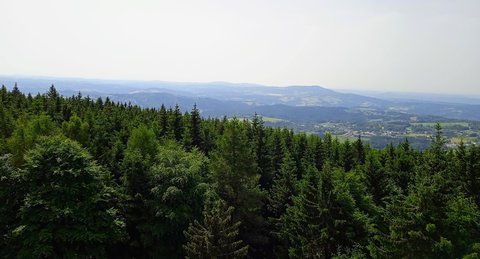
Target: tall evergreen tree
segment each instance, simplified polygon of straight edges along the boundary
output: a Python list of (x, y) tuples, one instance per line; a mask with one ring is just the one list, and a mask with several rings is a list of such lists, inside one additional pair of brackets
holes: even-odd
[(187, 255), (186, 258), (216, 258), (220, 259), (225, 258), (246, 258), (248, 251), (248, 246), (243, 244), (243, 241), (238, 239), (240, 223), (232, 220), (233, 207), (229, 206), (222, 200), (214, 195), (210, 194), (206, 199), (203, 211), (203, 219), (202, 224), (195, 220), (184, 233), (187, 242), (183, 247)]
[(252, 149), (247, 140), (239, 120), (235, 118), (225, 125), (224, 133), (219, 139), (217, 143), (217, 150), (212, 156), (211, 178), (215, 184), (215, 188), (220, 197), (224, 200), (231, 206), (236, 207), (233, 215), (234, 221), (241, 221), (240, 237), (251, 246), (252, 249), (259, 249), (266, 241), (259, 232), (265, 223), (263, 217), (259, 214), (260, 210), (263, 205), (263, 193), (259, 187), (259, 178)]
[(342, 147), (342, 151), (341, 155), (342, 163), (343, 167), (346, 172), (350, 171), (353, 168), (354, 164), (354, 158), (353, 149), (351, 144), (349, 140), (348, 139), (343, 143)]
[(167, 111), (164, 105), (162, 104), (160, 109), (159, 112), (159, 126), (160, 124), (159, 131), (159, 137), (163, 137), (168, 135), (168, 125), (169, 127), (168, 116)]
[(174, 139), (178, 142), (182, 140), (183, 135), (183, 131), (182, 114), (178, 105), (177, 103), (172, 113), (170, 113), (170, 130), (172, 131), (172, 135)]
[(363, 167), (363, 171), (364, 173), (366, 186), (369, 192), (372, 196), (375, 203), (380, 206), (384, 206), (384, 199), (389, 196), (393, 192), (392, 187), (388, 176), (385, 171), (382, 167), (376, 156), (371, 153), (369, 153), (366, 158), (365, 164)]
[(264, 123), (261, 117), (256, 114), (255, 115), (252, 121), (252, 128), (253, 136), (252, 140), (254, 144), (254, 154), (256, 158), (256, 162), (258, 170), (260, 177), (260, 185), (264, 188), (268, 189), (272, 182), (273, 174), (269, 157), (269, 154), (267, 149), (265, 133)]
[(355, 164), (359, 165), (363, 165), (365, 163), (366, 155), (365, 147), (362, 140), (360, 134), (357, 139), (353, 144), (354, 148), (354, 156)]
[(274, 255), (281, 258), (288, 255), (288, 247), (285, 241), (280, 234), (281, 228), (282, 226), (281, 217), (285, 214), (287, 207), (293, 204), (292, 198), (296, 193), (297, 171), (295, 162), (287, 152), (279, 172), (275, 175), (271, 189), (269, 191), (267, 208), (268, 210), (271, 240), (273, 244)]
[(297, 170), (295, 162), (288, 153), (286, 153), (280, 170), (274, 179), (272, 187), (269, 192), (268, 203), (268, 208), (272, 215), (272, 217), (277, 219), (285, 213), (287, 207), (292, 204), (292, 198), (295, 194), (295, 185), (297, 177)]

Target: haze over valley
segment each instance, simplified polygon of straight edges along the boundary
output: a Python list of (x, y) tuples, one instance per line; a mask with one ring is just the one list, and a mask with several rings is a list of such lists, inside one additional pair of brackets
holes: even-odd
[(455, 146), (461, 139), (468, 144), (478, 143), (480, 124), (480, 97), (473, 95), (458, 95), (424, 94), (399, 92), (395, 93), (367, 92), (350, 93), (346, 91), (339, 92), (320, 86), (295, 86), (279, 87), (254, 84), (243, 84), (223, 82), (201, 83), (154, 81), (108, 80), (72, 78), (37, 77), (14, 77), (2, 76), (0, 81), (11, 88), (16, 83), (22, 91), (34, 94), (46, 92), (52, 84), (66, 97), (80, 93), (93, 99), (108, 97), (111, 101), (130, 104), (148, 108), (159, 108), (162, 104), (169, 109), (178, 104), (183, 111), (188, 111), (196, 104), (202, 116), (220, 118), (224, 116), (250, 119), (256, 114), (261, 115), (268, 126), (291, 128), (297, 132), (323, 135), (329, 132), (343, 140), (348, 139), (352, 140), (361, 137), (375, 148), (382, 148), (391, 143), (396, 144), (408, 138), (414, 147), (422, 149), (429, 145), (434, 123), (441, 122), (450, 145)]
[(341, 0), (238, 0), (0, 0), (0, 258), (192, 259), (197, 258), (238, 259), (264, 258), (359, 259), (410, 258), (433, 259), (480, 259), (480, 0)]

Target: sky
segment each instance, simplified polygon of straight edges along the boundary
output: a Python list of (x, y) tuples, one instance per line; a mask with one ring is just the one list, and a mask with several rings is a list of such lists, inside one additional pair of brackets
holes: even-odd
[(164, 1), (160, 0), (0, 0), (0, 75), (25, 75), (194, 82), (226, 81), (240, 83), (254, 83), (277, 86), (298, 85), (318, 85), (339, 89), (480, 94), (480, 1), (423, 0), (367, 1), (249, 0)]

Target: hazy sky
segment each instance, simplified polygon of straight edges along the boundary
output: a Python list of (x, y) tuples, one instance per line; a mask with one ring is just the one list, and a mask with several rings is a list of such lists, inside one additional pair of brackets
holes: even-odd
[(316, 84), (332, 88), (420, 91), (480, 93), (480, 1), (426, 0), (339, 1), (225, 0), (214, 1), (106, 0), (0, 0), (0, 75), (16, 74), (119, 79), (137, 79), (198, 82), (221, 81), (256, 83), (271, 85)]

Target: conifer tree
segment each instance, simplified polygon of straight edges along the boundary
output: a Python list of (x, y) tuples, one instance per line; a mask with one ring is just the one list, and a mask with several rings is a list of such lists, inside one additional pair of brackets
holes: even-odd
[(285, 145), (283, 140), (279, 131), (275, 131), (268, 135), (270, 136), (267, 142), (268, 149), (270, 150), (271, 156), (270, 155), (271, 162), (271, 166), (274, 173), (274, 174), (278, 174), (279, 171), (283, 162), (285, 151)]
[(315, 142), (313, 149), (314, 148), (313, 154), (314, 162), (314, 163), (317, 169), (320, 170), (322, 169), (325, 163), (327, 158), (325, 152), (326, 154), (323, 142), (318, 138)]
[(284, 257), (289, 254), (287, 251), (288, 247), (285, 241), (281, 236), (280, 233), (282, 225), (281, 218), (285, 213), (288, 206), (291, 206), (293, 202), (292, 198), (296, 193), (295, 185), (297, 181), (297, 171), (295, 162), (287, 152), (283, 160), (280, 171), (275, 175), (271, 189), (269, 191), (267, 208), (269, 217), (268, 219), (270, 228), (271, 242), (273, 246), (273, 252), (276, 257)]
[(170, 115), (170, 127), (169, 127), (172, 132), (172, 136), (177, 142), (181, 141), (181, 140), (183, 136), (183, 131), (182, 114), (178, 105), (179, 104), (176, 104), (174, 109)]
[(164, 105), (162, 104), (160, 109), (159, 112), (159, 126), (160, 124), (159, 133), (159, 137), (163, 137), (167, 136), (168, 132), (168, 127), (169, 125), (168, 120), (168, 116), (167, 111)]
[(186, 243), (183, 247), (186, 253), (186, 258), (216, 258), (220, 259), (237, 258), (246, 258), (248, 251), (248, 246), (244, 245), (243, 241), (238, 238), (240, 222), (236, 222), (232, 220), (233, 207), (227, 206), (226, 202), (215, 196), (215, 194), (209, 194), (206, 199), (203, 211), (203, 220), (201, 223), (195, 220), (184, 233), (186, 239)]
[(355, 164), (359, 165), (363, 165), (365, 163), (366, 155), (365, 147), (362, 140), (360, 134), (357, 139), (353, 144), (354, 148), (354, 156)]
[(393, 182), (406, 194), (408, 191), (408, 187), (413, 180), (415, 172), (414, 173), (415, 165), (415, 158), (409, 143), (408, 138), (397, 147), (395, 157), (390, 157), (384, 168), (392, 177)]
[(376, 157), (371, 153), (369, 153), (366, 158), (365, 164), (363, 168), (365, 179), (367, 189), (372, 196), (375, 203), (380, 206), (384, 206), (384, 199), (391, 194), (391, 185), (388, 177), (385, 171)]
[[(334, 173), (328, 162), (320, 174), (313, 166), (309, 167), (304, 177), (299, 186), (299, 194), (293, 197), (293, 205), (288, 207), (286, 213), (282, 218), (283, 223), (282, 234), (290, 243), (289, 256), (295, 258), (332, 258), (332, 256), (346, 248), (352, 248), (355, 243), (360, 242), (364, 239), (367, 232), (367, 216), (358, 209), (355, 204), (357, 202), (346, 181), (341, 183), (341, 187), (335, 187), (334, 177)], [(340, 172), (343, 176), (346, 173)]]
[(263, 199), (264, 195), (259, 186), (259, 178), (252, 148), (249, 144), (241, 124), (238, 119), (234, 118), (230, 122), (226, 123), (223, 135), (217, 140), (217, 150), (212, 156), (212, 160), (211, 177), (215, 185), (216, 191), (222, 199), (226, 201), (228, 205), (233, 206), (235, 209), (233, 216), (234, 220), (243, 222), (240, 231), (240, 236), (252, 249), (259, 248), (266, 242), (264, 238), (260, 232), (265, 224), (264, 219), (259, 212), (263, 204)]
[(353, 149), (351, 144), (349, 140), (348, 139), (343, 143), (342, 147), (342, 151), (341, 155), (342, 163), (343, 167), (346, 172), (350, 171), (353, 168), (354, 164), (354, 160)]
[(283, 160), (280, 171), (275, 176), (272, 187), (269, 192), (268, 203), (268, 208), (272, 215), (272, 217), (277, 219), (285, 213), (287, 207), (292, 204), (292, 198), (295, 193), (295, 185), (297, 177), (297, 171), (295, 162), (287, 152)]
[(434, 129), (435, 127), (435, 133), (432, 139), (432, 143), (428, 149), (427, 156), (427, 166), (429, 167), (429, 171), (433, 173), (441, 172), (447, 168), (446, 159), (446, 151), (445, 146), (446, 142), (445, 138), (443, 134), (442, 128), (440, 123), (436, 123)]
[(194, 104), (194, 106), (190, 114), (189, 129), (188, 127), (191, 143), (191, 145), (199, 149), (202, 149), (203, 144), (201, 132), (202, 132), (200, 114), (196, 104)]
[(260, 175), (260, 183), (261, 187), (268, 189), (270, 187), (273, 177), (269, 156), (266, 144), (265, 132), (264, 123), (261, 117), (255, 113), (255, 115), (252, 121), (252, 130), (253, 136), (252, 140), (255, 146), (254, 151), (258, 172)]

